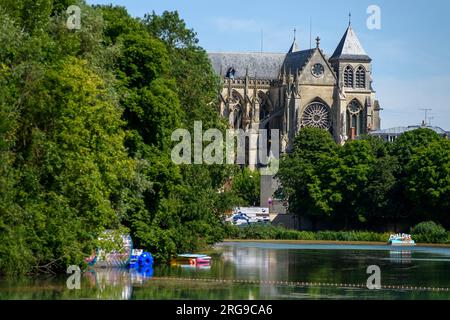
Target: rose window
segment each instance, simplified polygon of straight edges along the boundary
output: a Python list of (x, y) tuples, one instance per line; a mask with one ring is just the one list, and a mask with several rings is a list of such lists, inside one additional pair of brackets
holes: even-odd
[(328, 107), (321, 103), (312, 103), (305, 109), (301, 123), (301, 127), (310, 127), (326, 129), (330, 129), (332, 124), (330, 111)]

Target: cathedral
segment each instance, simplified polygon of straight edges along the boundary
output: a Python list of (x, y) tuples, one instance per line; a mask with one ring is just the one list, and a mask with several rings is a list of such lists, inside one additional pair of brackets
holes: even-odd
[(246, 130), (280, 129), (282, 153), (288, 151), (297, 132), (305, 127), (315, 127), (327, 130), (332, 134), (337, 143), (343, 144), (347, 141), (380, 128), (380, 106), (376, 98), (372, 83), (372, 60), (364, 50), (350, 23), (347, 29), (333, 54), (329, 57), (320, 49), (320, 37), (316, 38), (316, 48), (301, 50), (295, 38), (288, 52), (280, 54), (272, 53), (208, 53), (215, 72), (221, 76), (223, 84), (219, 97), (220, 114), (230, 121), (230, 128)]

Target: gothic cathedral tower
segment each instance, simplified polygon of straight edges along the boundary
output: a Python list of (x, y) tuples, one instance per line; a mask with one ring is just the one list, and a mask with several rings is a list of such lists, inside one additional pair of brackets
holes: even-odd
[(338, 79), (339, 95), (336, 100), (338, 112), (338, 119), (341, 130), (339, 139), (341, 143), (355, 138), (370, 131), (379, 129), (380, 125), (380, 120), (379, 116), (380, 108), (378, 103), (375, 99), (375, 92), (372, 87), (372, 59), (367, 55), (350, 23), (338, 46), (329, 61), (333, 67)]

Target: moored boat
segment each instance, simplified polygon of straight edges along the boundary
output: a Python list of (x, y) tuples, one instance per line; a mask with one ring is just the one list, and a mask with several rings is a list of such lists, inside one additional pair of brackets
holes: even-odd
[(416, 244), (414, 240), (413, 241), (411, 235), (407, 234), (397, 234), (395, 235), (391, 235), (389, 240), (388, 243), (389, 245), (396, 246), (415, 246)]
[(208, 265), (210, 264), (212, 259), (211, 257), (207, 255), (197, 254), (181, 254), (176, 256), (176, 258), (172, 260), (172, 264), (177, 265), (203, 266)]

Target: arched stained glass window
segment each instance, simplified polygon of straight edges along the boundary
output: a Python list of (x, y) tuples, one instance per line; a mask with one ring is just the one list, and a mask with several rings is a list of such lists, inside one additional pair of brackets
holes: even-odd
[(234, 110), (234, 124), (233, 122), (234, 128), (235, 130), (239, 129), (243, 129), (243, 111), (241, 106), (239, 105), (237, 105)]
[(269, 116), (270, 112), (268, 101), (268, 98), (266, 94), (260, 91), (258, 94), (258, 98), (260, 106), (259, 105), (260, 111), (260, 116), (259, 114), (260, 120), (260, 121), (265, 119)]
[(365, 128), (364, 111), (362, 106), (357, 100), (353, 100), (347, 107), (347, 126), (348, 128), (347, 133), (350, 139), (352, 140), (366, 132)]
[(235, 129), (243, 129), (244, 124), (243, 122), (244, 118), (243, 99), (241, 95), (235, 90), (233, 90), (230, 101), (229, 102), (229, 111), (232, 115), (232, 118), (230, 118), (230, 123), (233, 127)]
[(330, 130), (332, 125), (332, 118), (330, 108), (324, 104), (320, 102), (314, 102), (306, 107), (302, 117), (301, 127), (311, 127), (325, 129)]

